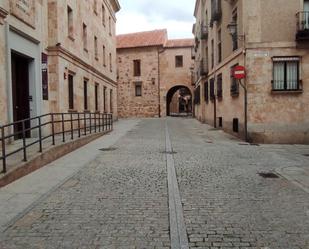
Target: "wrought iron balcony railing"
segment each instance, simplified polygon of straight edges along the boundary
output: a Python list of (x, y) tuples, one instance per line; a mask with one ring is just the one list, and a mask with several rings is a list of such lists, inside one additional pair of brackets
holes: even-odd
[(297, 27), (296, 40), (299, 41), (305, 40), (309, 40), (309, 11), (301, 11), (303, 12), (299, 12), (296, 14), (297, 18)]

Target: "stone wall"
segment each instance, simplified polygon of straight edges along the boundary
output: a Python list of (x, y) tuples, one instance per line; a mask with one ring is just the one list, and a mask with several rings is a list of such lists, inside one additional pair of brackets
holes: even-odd
[[(193, 67), (193, 61), (191, 58), (191, 47), (176, 47), (174, 48), (165, 48), (160, 55), (160, 78), (161, 112), (162, 117), (166, 116), (166, 98), (168, 91), (172, 88), (176, 86), (184, 86), (188, 88), (193, 95), (193, 86), (191, 80), (191, 72), (190, 68)], [(183, 67), (175, 67), (175, 56), (183, 56)]]
[[(158, 92), (159, 87), (158, 84), (158, 69), (159, 47), (147, 47), (145, 48), (118, 49), (118, 68), (119, 72), (118, 89), (118, 112), (120, 117), (159, 117), (159, 105), (158, 101), (159, 97)], [(141, 77), (134, 77), (133, 66), (133, 60), (141, 60)], [(140, 81), (142, 85), (142, 96), (135, 96), (135, 84)]]

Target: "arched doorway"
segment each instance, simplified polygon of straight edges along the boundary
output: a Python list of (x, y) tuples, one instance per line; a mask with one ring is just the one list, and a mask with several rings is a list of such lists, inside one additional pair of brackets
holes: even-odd
[(178, 116), (185, 115), (191, 115), (192, 113), (192, 94), (190, 90), (187, 86), (182, 85), (178, 85), (173, 87), (167, 92), (166, 99), (166, 112), (167, 116), (176, 115), (180, 115)]

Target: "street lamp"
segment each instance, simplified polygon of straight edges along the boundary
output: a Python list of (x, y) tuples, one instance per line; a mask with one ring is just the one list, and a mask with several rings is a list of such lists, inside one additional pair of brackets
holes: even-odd
[[(244, 90), (244, 128), (245, 138), (246, 142), (249, 142), (248, 129), (248, 94), (246, 82), (242, 83), (241, 79), (239, 78), (238, 80), (240, 85)], [(233, 42), (237, 42), (237, 40), (240, 40), (245, 41), (245, 35), (238, 35), (237, 23), (234, 21), (233, 21), (227, 25), (227, 29), (228, 29), (231, 36), (232, 36)], [(245, 50), (244, 48), (245, 59), (244, 59), (246, 63), (246, 55)], [(244, 42), (244, 46), (245, 48), (245, 44)]]

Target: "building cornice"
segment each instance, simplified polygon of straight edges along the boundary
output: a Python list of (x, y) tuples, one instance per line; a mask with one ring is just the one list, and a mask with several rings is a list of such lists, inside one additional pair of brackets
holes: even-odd
[(121, 8), (121, 7), (118, 0), (113, 0), (112, 3), (115, 13), (119, 11)]
[(112, 79), (104, 74), (102, 73), (93, 66), (87, 63), (75, 55), (71, 53), (71, 52), (60, 46), (55, 46), (51, 47), (48, 47), (47, 50), (49, 52), (49, 56), (59, 56), (65, 59), (67, 59), (64, 57), (68, 57), (73, 61), (82, 66), (96, 75), (96, 76), (109, 83), (111, 83), (115, 86), (117, 86), (117, 82)]
[(194, 12), (194, 16), (197, 18), (197, 13), (199, 8), (200, 0), (196, 0), (195, 8)]
[(0, 7), (0, 25), (3, 25), (4, 24), (4, 20), (7, 16), (8, 15), (8, 11), (7, 11), (4, 9)]

